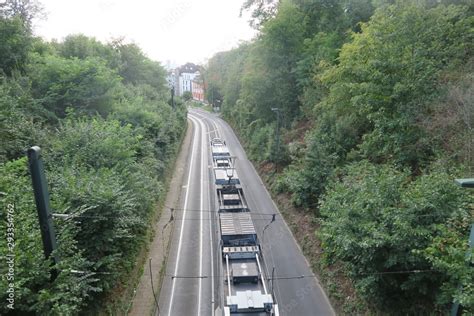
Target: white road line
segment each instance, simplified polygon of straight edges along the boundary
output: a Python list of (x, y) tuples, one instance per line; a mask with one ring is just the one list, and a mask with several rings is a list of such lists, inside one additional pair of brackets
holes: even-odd
[[(211, 315), (214, 315), (215, 311), (215, 297), (214, 293), (215, 289), (214, 284), (214, 261), (212, 229), (212, 224), (211, 213), (207, 213), (209, 214), (208, 220), (209, 218), (209, 232), (210, 236), (211, 264), (211, 274), (210, 272), (211, 278)], [(204, 123), (203, 120), (197, 117), (192, 118), (197, 120), (201, 126), (202, 129), (205, 130), (207, 124)], [(205, 185), (202, 185), (201, 190), (201, 211), (203, 208), (203, 199), (202, 188)], [(202, 275), (202, 258), (201, 256), (200, 267), (200, 275)], [(201, 158), (204, 164), (204, 150), (202, 150)], [(208, 201), (209, 211), (211, 208), (211, 201), (209, 197)], [(205, 141), (204, 133), (202, 133), (202, 142), (204, 145)], [(201, 254), (202, 252), (202, 242), (200, 245)], [(203, 220), (201, 220), (201, 228), (202, 226)], [(207, 144), (205, 147), (207, 153)], [(204, 174), (201, 173), (202, 179)], [(208, 134), (208, 138), (210, 138), (209, 132)], [(202, 240), (202, 236), (200, 236), (200, 240)], [(209, 155), (208, 157), (208, 163), (209, 161)], [(201, 233), (202, 235), (202, 228)], [(202, 217), (202, 212), (201, 215)]]
[[(208, 213), (209, 225), (210, 244), (211, 254), (211, 315), (214, 315), (215, 311), (214, 281), (214, 254), (213, 244), (212, 223), (212, 213)], [(211, 200), (209, 197), (208, 202), (208, 209), (211, 210)], [(200, 123), (204, 124), (205, 123), (201, 120), (200, 119)], [(214, 131), (216, 138), (218, 134)], [(209, 154), (208, 156), (208, 163), (209, 161)], [(209, 141), (210, 144), (210, 138), (208, 141)], [(207, 145), (206, 148), (207, 150)]]
[[(200, 184), (201, 182), (200, 189), (200, 221), (199, 244), (199, 276), (203, 275), (202, 271), (203, 269), (203, 217), (202, 219), (203, 213), (203, 194), (204, 180), (203, 173), (204, 167), (203, 169), (204, 157), (204, 134), (205, 130), (202, 125), (199, 119), (196, 119), (201, 127), (201, 163), (200, 170), (201, 168), (200, 177)], [(199, 278), (198, 304), (198, 316), (202, 315), (201, 314), (202, 287), (202, 278)]]
[[(196, 150), (197, 137), (195, 136), (194, 135), (193, 140), (192, 152), (191, 154), (190, 165), (187, 182), (186, 188), (187, 188), (185, 196), (184, 204), (183, 209), (184, 209), (183, 214), (183, 219), (181, 222), (181, 226), (179, 240), (178, 244), (177, 257), (173, 276), (174, 275), (177, 275), (179, 263), (181, 249), (183, 236), (184, 227), (187, 211), (186, 212), (187, 207), (190, 188), (190, 182), (194, 164), (194, 154)], [(171, 295), (169, 304), (168, 315), (171, 316), (171, 312), (173, 303), (176, 279), (173, 277), (172, 284)], [(197, 125), (195, 125), (195, 134), (196, 136), (197, 130)]]

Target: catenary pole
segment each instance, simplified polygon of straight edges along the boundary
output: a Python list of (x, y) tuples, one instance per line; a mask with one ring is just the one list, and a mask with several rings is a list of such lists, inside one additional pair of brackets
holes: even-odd
[[(37, 210), (41, 233), (45, 258), (47, 259), (51, 259), (54, 264), (58, 262), (58, 258), (54, 255), (52, 256), (53, 251), (57, 248), (56, 238), (50, 209), (49, 194), (45, 175), (44, 171), (44, 167), (41, 155), (41, 150), (39, 146), (34, 146), (28, 149), (27, 153), (29, 161), (29, 165)], [(56, 278), (58, 272), (53, 269), (51, 277), (52, 281)]]

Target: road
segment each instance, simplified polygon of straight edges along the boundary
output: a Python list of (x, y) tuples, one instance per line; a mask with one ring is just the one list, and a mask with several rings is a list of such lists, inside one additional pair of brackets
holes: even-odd
[[(237, 157), (236, 168), (242, 183), (257, 231), (262, 244), (267, 270), (271, 274), (272, 267), (275, 267), (275, 275), (274, 288), (281, 315), (331, 315), (335, 314), (317, 279), (313, 276), (308, 264), (300, 249), (253, 166), (246, 156), (245, 152), (233, 131), (227, 123), (215, 115), (207, 112), (193, 109), (189, 111), (188, 117), (192, 123), (193, 135), (192, 144), (188, 157), (179, 209), (174, 211), (174, 228), (166, 270), (159, 301), (161, 315), (214, 315), (214, 311), (222, 302), (220, 295), (223, 283), (218, 261), (219, 257), (218, 236), (214, 187), (211, 181), (212, 175), (209, 138), (220, 137), (225, 140), (232, 155)], [(276, 214), (276, 220), (262, 233), (264, 228), (270, 221), (272, 214)]]

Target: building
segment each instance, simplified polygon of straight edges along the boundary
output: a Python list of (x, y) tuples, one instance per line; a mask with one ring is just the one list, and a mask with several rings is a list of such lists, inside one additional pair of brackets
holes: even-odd
[(204, 87), (203, 82), (200, 76), (197, 76), (191, 83), (193, 100), (204, 102)]
[(193, 99), (197, 101), (204, 102), (205, 86), (199, 71), (199, 66), (192, 63), (186, 63), (186, 64), (173, 70), (169, 70), (167, 73), (167, 83), (170, 88), (174, 87), (174, 93), (178, 96), (182, 96), (184, 92), (188, 91), (192, 93)]
[(194, 79), (198, 76), (199, 76), (199, 72), (195, 72), (197, 73), (181, 73), (179, 77), (179, 95), (183, 96), (183, 93), (187, 91), (192, 92), (192, 83)]
[(178, 69), (179, 75), (178, 84), (178, 88), (176, 92), (177, 95), (182, 96), (184, 92), (188, 91), (192, 93), (192, 81), (200, 75), (198, 66), (192, 63), (187, 63), (179, 68)]

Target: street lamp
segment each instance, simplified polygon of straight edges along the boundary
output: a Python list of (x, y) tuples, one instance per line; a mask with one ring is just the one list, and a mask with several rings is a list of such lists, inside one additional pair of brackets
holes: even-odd
[(468, 178), (466, 179), (455, 179), (455, 183), (461, 187), (466, 188), (474, 188), (474, 178)]
[(264, 241), (264, 237), (265, 231), (275, 220), (276, 214), (272, 214), (272, 218), (270, 222), (265, 226), (262, 232), (262, 245)]

